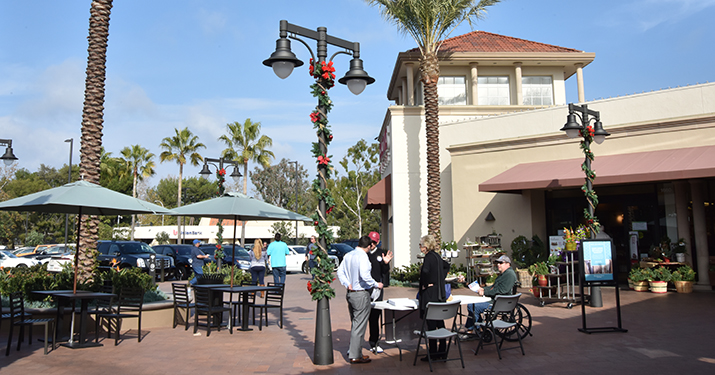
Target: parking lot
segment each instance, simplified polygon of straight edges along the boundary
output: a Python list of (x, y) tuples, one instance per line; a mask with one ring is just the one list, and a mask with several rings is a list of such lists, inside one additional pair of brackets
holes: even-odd
[[(344, 288), (335, 282), (337, 297), (331, 301), (331, 316), (334, 364), (316, 367), (312, 362), (315, 328), (315, 302), (311, 301), (305, 286), (310, 276), (303, 274), (288, 274), (285, 301), (284, 330), (277, 327), (275, 314), (271, 313), (270, 326), (247, 332), (221, 330), (206, 338), (204, 329), (196, 336), (180, 327), (154, 328), (145, 333), (141, 344), (136, 341), (136, 332), (132, 332), (116, 346), (108, 339), (102, 347), (74, 350), (61, 347), (44, 356), (41, 344), (36, 342), (29, 349), (25, 344), (20, 352), (11, 349), (10, 357), (0, 356), (0, 374), (71, 374), (128, 373), (132, 374), (239, 373), (293, 374), (312, 373), (429, 373), (428, 364), (419, 361), (415, 367), (412, 363), (417, 338), (410, 332), (420, 324), (417, 314), (412, 314), (398, 323), (398, 337), (403, 338), (403, 361), (399, 360), (398, 349), (384, 344), (385, 354), (374, 355), (364, 350), (374, 360), (368, 364), (350, 365), (345, 354), (348, 347), (350, 328)], [(712, 313), (715, 309), (715, 294), (710, 291), (697, 291), (691, 294), (679, 294), (672, 292), (663, 295), (625, 291), (621, 292), (623, 328), (628, 329), (627, 333), (584, 334), (576, 330), (582, 326), (581, 307), (565, 308), (565, 304), (556, 303), (541, 307), (533, 296), (525, 294), (522, 302), (526, 304), (533, 317), (533, 336), (524, 340), (525, 357), (517, 349), (504, 352), (500, 361), (493, 346), (488, 346), (476, 356), (472, 354), (476, 341), (463, 342), (465, 369), (456, 361), (435, 364), (435, 373), (584, 374), (623, 373), (638, 374), (715, 373), (715, 326), (712, 322)], [(586, 307), (588, 327), (612, 326), (616, 324), (614, 288), (603, 288), (603, 308)], [(416, 292), (413, 288), (391, 287), (386, 290), (386, 297), (414, 297)], [(161, 285), (161, 290), (170, 291), (170, 281)], [(468, 289), (458, 289), (454, 293), (469, 294)], [(458, 354), (455, 346), (450, 353), (450, 357)], [(0, 336), (0, 343), (6, 344), (7, 337)]]

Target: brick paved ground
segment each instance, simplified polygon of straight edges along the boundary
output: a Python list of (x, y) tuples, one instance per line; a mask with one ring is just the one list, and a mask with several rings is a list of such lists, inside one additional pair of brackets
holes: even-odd
[[(400, 374), (429, 373), (428, 365), (418, 361), (417, 366), (412, 364), (417, 339), (409, 333), (419, 323), (415, 313), (400, 322), (398, 336), (404, 338), (403, 361), (399, 361), (398, 349), (385, 345), (385, 354), (371, 356), (374, 360), (370, 364), (348, 365), (345, 353), (348, 347), (350, 325), (346, 306), (344, 289), (336, 282), (337, 297), (331, 301), (334, 364), (326, 366), (312, 365), (315, 307), (305, 289), (308, 275), (292, 274), (287, 278), (288, 286), (285, 303), (285, 328), (277, 328), (274, 314), (267, 329), (244, 332), (213, 332), (210, 337), (192, 335), (192, 330), (162, 328), (150, 330), (140, 344), (130, 337), (115, 347), (112, 340), (106, 340), (103, 347), (74, 350), (62, 347), (45, 356), (38, 342), (19, 351), (12, 350), (9, 357), (0, 354), (0, 374), (211, 374), (234, 373), (294, 374), (307, 373), (381, 373)], [(668, 293), (664, 295), (621, 291), (623, 326), (628, 333), (604, 333), (588, 335), (577, 330), (582, 325), (580, 305), (568, 310), (562, 302), (540, 307), (533, 296), (523, 298), (533, 317), (533, 336), (524, 339), (525, 357), (517, 349), (504, 352), (500, 361), (493, 346), (488, 346), (475, 357), (472, 351), (477, 343), (473, 341), (463, 343), (466, 369), (462, 369), (458, 361), (434, 364), (436, 373), (524, 374), (622, 374), (715, 373), (715, 325), (712, 320), (715, 309), (715, 294), (709, 291), (686, 294)], [(616, 326), (613, 288), (603, 288), (603, 308), (586, 307), (588, 327)], [(387, 297), (414, 297), (415, 289), (393, 287), (386, 290)], [(6, 337), (0, 336), (0, 347), (4, 348)], [(166, 282), (161, 288), (167, 291), (171, 287)], [(463, 288), (456, 293), (470, 293)]]

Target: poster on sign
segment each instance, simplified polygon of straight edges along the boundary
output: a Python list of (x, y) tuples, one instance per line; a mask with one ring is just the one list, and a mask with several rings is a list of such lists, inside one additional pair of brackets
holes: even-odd
[(582, 279), (585, 286), (614, 285), (616, 281), (614, 275), (615, 254), (613, 244), (610, 239), (586, 239), (581, 242), (579, 248), (580, 258), (584, 261), (580, 262)]

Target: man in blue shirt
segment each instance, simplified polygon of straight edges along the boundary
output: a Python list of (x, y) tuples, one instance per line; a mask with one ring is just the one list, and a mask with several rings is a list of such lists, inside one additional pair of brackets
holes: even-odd
[(285, 284), (286, 274), (286, 257), (290, 252), (288, 247), (285, 243), (281, 241), (281, 234), (276, 232), (273, 242), (268, 246), (267, 251), (272, 269), (274, 281), (275, 284)]
[(357, 248), (345, 255), (338, 269), (338, 277), (341, 284), (347, 288), (347, 293), (346, 297), (351, 319), (351, 335), (348, 356), (351, 364), (366, 363), (371, 361), (369, 357), (362, 355), (362, 344), (367, 326), (371, 307), (371, 292), (373, 288), (383, 289), (383, 284), (375, 281), (371, 275), (372, 266), (367, 254), (376, 245), (369, 236), (364, 236), (359, 239)]
[(197, 282), (199, 277), (203, 277), (203, 270), (204, 260), (210, 257), (202, 252), (199, 248), (201, 242), (197, 239), (193, 240), (194, 247), (191, 252), (192, 268), (194, 272), (194, 278), (190, 280), (190, 285), (195, 285)]

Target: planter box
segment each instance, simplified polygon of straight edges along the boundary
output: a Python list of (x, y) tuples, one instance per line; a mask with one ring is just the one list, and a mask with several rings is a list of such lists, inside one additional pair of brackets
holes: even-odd
[(668, 282), (666, 281), (650, 281), (650, 288), (651, 292), (656, 293), (667, 293), (667, 286)]
[(693, 289), (693, 282), (691, 281), (674, 281), (675, 286), (678, 293), (692, 293)]
[(633, 281), (633, 289), (638, 292), (645, 292), (649, 291), (649, 282), (647, 281), (641, 281), (639, 282)]

